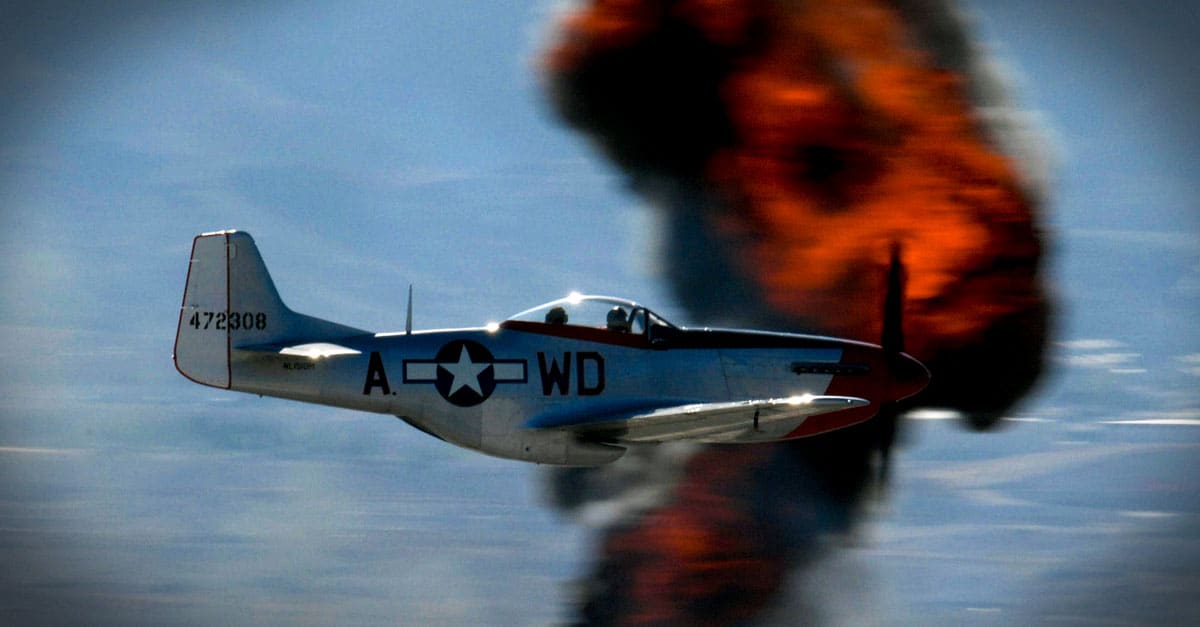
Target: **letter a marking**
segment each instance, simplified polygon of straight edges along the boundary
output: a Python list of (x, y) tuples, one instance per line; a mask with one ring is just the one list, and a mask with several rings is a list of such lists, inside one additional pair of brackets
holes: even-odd
[(391, 390), (379, 351), (372, 351), (370, 355), (367, 373), (363, 391), (363, 395), (370, 395), (373, 388), (379, 387), (384, 395), (391, 395)]

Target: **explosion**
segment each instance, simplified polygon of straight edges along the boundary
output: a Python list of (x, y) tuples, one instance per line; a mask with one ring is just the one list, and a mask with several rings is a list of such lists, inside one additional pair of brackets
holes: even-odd
[(879, 306), (890, 246), (901, 244), (908, 278), (905, 318), (909, 352), (929, 366), (935, 377), (922, 402), (961, 410), (986, 427), (1026, 391), (1040, 373), (1048, 306), (1037, 276), (1042, 246), (1034, 221), (1034, 195), (972, 104), (969, 77), (938, 63), (938, 55), (919, 44), (925, 31), (910, 24), (942, 3), (859, 0), (784, 2), (757, 0), (598, 1), (565, 17), (560, 43), (549, 52), (546, 63), (555, 100), (567, 121), (588, 132), (626, 171), (635, 187), (667, 214), (673, 226), (665, 235), (669, 270), (680, 299), (701, 318), (879, 341), (882, 323)]
[[(625, 172), (633, 188), (667, 219), (661, 236), (666, 273), (678, 297), (697, 320), (881, 341), (890, 260), (899, 255), (907, 287), (903, 313), (906, 350), (929, 367), (933, 381), (915, 402), (959, 410), (976, 429), (991, 427), (1035, 382), (1041, 371), (1050, 307), (1038, 276), (1043, 243), (1035, 221), (1042, 164), (1021, 148), (1017, 126), (996, 114), (1006, 112), (1002, 86), (983, 64), (950, 0), (594, 0), (564, 15), (544, 62), (552, 99), (566, 122), (588, 134)], [(768, 605), (790, 570), (811, 563), (820, 535), (851, 529), (878, 463), (885, 469), (900, 406), (856, 427), (776, 445), (703, 449), (689, 459), (662, 501), (606, 530), (581, 614), (591, 624), (728, 624), (753, 619)], [(570, 511), (591, 498), (610, 499), (614, 481), (629, 481), (629, 493), (662, 478), (623, 479), (619, 469), (558, 471), (550, 477), (554, 494), (583, 490), (555, 504)]]

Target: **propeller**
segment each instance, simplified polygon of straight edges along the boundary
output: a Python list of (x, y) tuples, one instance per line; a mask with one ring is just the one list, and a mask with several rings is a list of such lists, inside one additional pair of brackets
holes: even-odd
[[(902, 248), (899, 242), (893, 241), (891, 245), (890, 256), (883, 307), (883, 324), (880, 344), (893, 377), (899, 380), (907, 378), (914, 362), (902, 354), (905, 349), (903, 329), (903, 304), (906, 278), (902, 260)], [(881, 483), (887, 483), (890, 464), (890, 453), (897, 436), (898, 419), (903, 410), (897, 400), (888, 400), (883, 403), (875, 420), (878, 449), (880, 453), (879, 478)]]
[(893, 241), (891, 245), (890, 257), (883, 311), (883, 327), (881, 341), (881, 345), (886, 354), (890, 356), (897, 355), (905, 350), (902, 324), (904, 292), (906, 279), (901, 256), (902, 250), (899, 242)]

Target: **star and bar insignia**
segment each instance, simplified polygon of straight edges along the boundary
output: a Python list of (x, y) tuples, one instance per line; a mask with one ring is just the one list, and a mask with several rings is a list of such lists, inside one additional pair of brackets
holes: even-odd
[(433, 383), (441, 396), (449, 402), (459, 407), (470, 407), (480, 404), (489, 398), (499, 383), (527, 383), (527, 362), (523, 359), (496, 359), (485, 346), (470, 340), (454, 340), (443, 345), (433, 360), (407, 359), (403, 361), (404, 383)]

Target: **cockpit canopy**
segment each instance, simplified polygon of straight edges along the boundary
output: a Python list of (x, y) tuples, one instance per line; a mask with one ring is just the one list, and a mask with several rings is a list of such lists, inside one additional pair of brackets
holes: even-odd
[(654, 329), (677, 329), (672, 324), (648, 309), (632, 301), (613, 297), (574, 294), (512, 315), (508, 320), (604, 329), (617, 333), (628, 333), (638, 335), (647, 335)]

